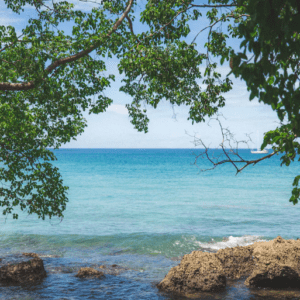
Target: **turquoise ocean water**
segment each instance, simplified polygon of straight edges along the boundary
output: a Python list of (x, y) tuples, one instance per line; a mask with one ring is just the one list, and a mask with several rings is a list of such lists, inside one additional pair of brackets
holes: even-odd
[[(4, 258), (4, 262), (14, 259), (14, 255), (24, 252), (36, 252), (42, 255), (48, 275), (44, 281), (34, 286), (0, 286), (0, 299), (175, 299), (158, 291), (155, 285), (166, 275), (170, 268), (178, 264), (181, 256), (194, 250), (215, 251), (222, 248), (247, 245), (257, 241), (273, 239), (279, 235), (287, 239), (295, 239), (300, 237), (299, 204), (295, 206), (288, 201), (291, 193), (293, 178), (300, 173), (299, 163), (295, 162), (289, 167), (280, 167), (279, 155), (253, 166), (249, 166), (240, 174), (236, 176), (234, 168), (226, 163), (212, 171), (200, 172), (199, 168), (205, 169), (210, 167), (208, 160), (198, 160), (199, 169), (193, 165), (194, 153), (198, 154), (201, 149), (62, 149), (54, 152), (58, 159), (55, 163), (59, 168), (64, 180), (65, 185), (69, 186), (69, 200), (63, 222), (55, 219), (46, 221), (38, 220), (36, 216), (29, 216), (25, 213), (20, 213), (18, 221), (0, 215), (0, 257)], [(97, 267), (103, 265), (117, 264), (122, 270), (119, 275), (106, 274), (105, 279), (79, 279), (74, 276), (80, 267), (87, 266)], [(254, 299), (250, 291), (240, 286), (228, 287), (219, 299)], [(240, 150), (241, 154), (248, 159), (261, 157), (259, 154), (251, 154), (249, 150)], [(207, 295), (202, 299), (214, 299)], [(220, 150), (215, 150), (214, 155), (218, 154)]]

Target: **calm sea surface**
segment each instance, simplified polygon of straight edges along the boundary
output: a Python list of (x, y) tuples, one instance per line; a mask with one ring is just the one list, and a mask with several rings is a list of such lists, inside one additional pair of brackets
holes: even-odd
[[(39, 285), (20, 287), (16, 286), (6, 287), (0, 285), (0, 299), (170, 299), (175, 299), (158, 291), (155, 284), (162, 280), (170, 269), (179, 263), (180, 256), (198, 249), (209, 251), (217, 250), (222, 248), (247, 245), (259, 240), (270, 240), (280, 235), (286, 239), (295, 239), (300, 237), (300, 204), (295, 206), (288, 201), (291, 193), (293, 178), (300, 173), (299, 163), (295, 162), (289, 167), (280, 167), (279, 155), (264, 161), (254, 167), (250, 166), (236, 177), (234, 168), (228, 164), (223, 165), (212, 171), (200, 172), (199, 168), (211, 168), (207, 160), (198, 160), (198, 168), (193, 165), (194, 159), (193, 151), (198, 154), (201, 150), (193, 149), (64, 149), (55, 151), (58, 160), (54, 163), (59, 167), (65, 185), (69, 186), (69, 200), (63, 222), (55, 219), (46, 221), (38, 220), (36, 216), (29, 216), (25, 213), (20, 213), (18, 221), (0, 215), (0, 256), (6, 261), (13, 260), (15, 255), (24, 252), (34, 252), (47, 256), (43, 258), (48, 276)], [(75, 276), (80, 267), (89, 266), (96, 268), (103, 264), (108, 266), (116, 263), (120, 269), (119, 275), (106, 274), (105, 279), (79, 279)], [(241, 284), (228, 287), (225, 292), (219, 295), (220, 299), (255, 299), (251, 292)], [(260, 154), (251, 154), (249, 150), (240, 150), (241, 155), (248, 159), (259, 158)], [(203, 299), (215, 299), (206, 295)], [(216, 150), (214, 154), (221, 153)]]

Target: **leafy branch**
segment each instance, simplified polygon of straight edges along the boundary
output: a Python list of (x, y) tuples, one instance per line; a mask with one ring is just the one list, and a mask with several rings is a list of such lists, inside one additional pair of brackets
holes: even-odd
[[(54, 62), (45, 69), (44, 72), (46, 74), (51, 72), (61, 65), (76, 61), (85, 56), (86, 56), (101, 45), (104, 41), (100, 39), (101, 40), (97, 42), (93, 45), (89, 47), (88, 48), (68, 57), (62, 58)], [(18, 83), (0, 82), (0, 90), (25, 91), (32, 89), (36, 87), (36, 84), (34, 80), (28, 82)], [(117, 29), (122, 22), (123, 20), (129, 12), (132, 6), (134, 0), (130, 0), (128, 5), (126, 9), (120, 18), (116, 21), (114, 25), (107, 35), (104, 37), (110, 37)]]

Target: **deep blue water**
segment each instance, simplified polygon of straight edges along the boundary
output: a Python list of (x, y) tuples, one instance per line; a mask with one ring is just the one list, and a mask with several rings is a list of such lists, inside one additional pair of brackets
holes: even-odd
[[(198, 170), (212, 167), (207, 160), (198, 160), (198, 167), (194, 166), (194, 151), (197, 155), (201, 149), (63, 149), (54, 151), (58, 159), (55, 163), (60, 169), (65, 185), (69, 186), (69, 200), (63, 221), (56, 220), (46, 221), (38, 220), (36, 216), (29, 216), (21, 212), (17, 221), (0, 215), (0, 256), (8, 261), (16, 254), (23, 252), (35, 252), (45, 255), (55, 255), (59, 257), (43, 257), (48, 276), (41, 284), (30, 287), (0, 287), (0, 296), (4, 299), (64, 299), (172, 299), (167, 295), (160, 293), (155, 286), (167, 273), (171, 267), (179, 263), (179, 257), (192, 251), (203, 248), (207, 251), (239, 245), (247, 245), (259, 240), (271, 240), (279, 235), (287, 239), (295, 239), (300, 236), (299, 205), (295, 206), (289, 202), (293, 179), (300, 172), (299, 163), (295, 162), (288, 167), (280, 167), (279, 156), (275, 156), (256, 165), (247, 167), (242, 173), (236, 176), (234, 168), (227, 163), (211, 171), (202, 172)], [(103, 264), (108, 265), (117, 264), (124, 269), (119, 275), (106, 275), (105, 279), (79, 279), (74, 276), (81, 266), (98, 266)], [(220, 299), (252, 299), (253, 295), (242, 284), (229, 287)], [(249, 150), (239, 150), (246, 159), (260, 158), (260, 154), (251, 154)], [(215, 150), (213, 154), (218, 155), (219, 150)]]

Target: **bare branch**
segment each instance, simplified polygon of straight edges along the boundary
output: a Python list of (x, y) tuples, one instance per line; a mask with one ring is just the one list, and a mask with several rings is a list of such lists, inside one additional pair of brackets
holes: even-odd
[[(207, 26), (199, 31), (193, 40), (191, 44), (193, 44), (200, 33), (209, 28), (210, 28), (210, 34), (213, 26), (214, 27), (217, 23), (224, 21), (224, 17), (221, 17), (221, 18), (217, 20), (212, 24)], [(234, 18), (236, 19), (240, 17), (250, 17), (250, 15), (246, 14), (238, 14), (240, 15), (228, 14), (230, 15), (226, 15), (225, 18)]]
[[(101, 45), (102, 41), (100, 41), (86, 49), (68, 57), (59, 59), (46, 68), (44, 72), (49, 73), (61, 65), (75, 61), (87, 55)], [(20, 90), (29, 90), (35, 88), (36, 85), (34, 80), (28, 82), (18, 83), (0, 82), (0, 90), (11, 90), (15, 91)], [(106, 37), (110, 37), (112, 33), (116, 31), (117, 29), (129, 12), (132, 6), (134, 0), (130, 0), (128, 5), (126, 9), (122, 15), (114, 25), (110, 31), (106, 36)]]
[(213, 5), (209, 5), (205, 4), (203, 5), (189, 4), (194, 7), (210, 8), (215, 8), (230, 7), (235, 7), (238, 5), (233, 3), (231, 4), (225, 4)]
[[(230, 163), (235, 167), (236, 171), (236, 175), (250, 165), (255, 165), (260, 162), (273, 156), (280, 151), (274, 151), (274, 152), (255, 160), (246, 160), (239, 154), (238, 149), (239, 144), (245, 144), (249, 147), (248, 143), (252, 141), (250, 135), (246, 133), (247, 140), (238, 141), (234, 138), (234, 134), (227, 128), (223, 127), (219, 118), (219, 117), (223, 115), (217, 115), (217, 118), (212, 118), (208, 121), (216, 120), (219, 124), (221, 131), (222, 137), (222, 141), (220, 144), (220, 148), (222, 149), (222, 153), (216, 157), (214, 157), (214, 154), (209, 154), (209, 147), (206, 146), (201, 138), (198, 138), (194, 135), (193, 137), (195, 146), (199, 146), (199, 145), (204, 147), (204, 151), (197, 155), (195, 153), (195, 159), (194, 163), (197, 167), (197, 162), (199, 158), (204, 158), (208, 160), (212, 164), (211, 168), (204, 169), (200, 169), (201, 173), (202, 172), (215, 169), (218, 166), (226, 163)], [(232, 146), (231, 142), (234, 142), (236, 147), (235, 148)], [(229, 149), (225, 147), (227, 142), (229, 146)], [(238, 164), (241, 164), (242, 162), (243, 166), (239, 168)], [(233, 159), (232, 156), (239, 158), (237, 159)], [(221, 159), (221, 158), (225, 156), (225, 159)]]
[(133, 35), (134, 35), (133, 27), (132, 22), (129, 16), (127, 14), (126, 16), (127, 21), (128, 19), (130, 29)]

